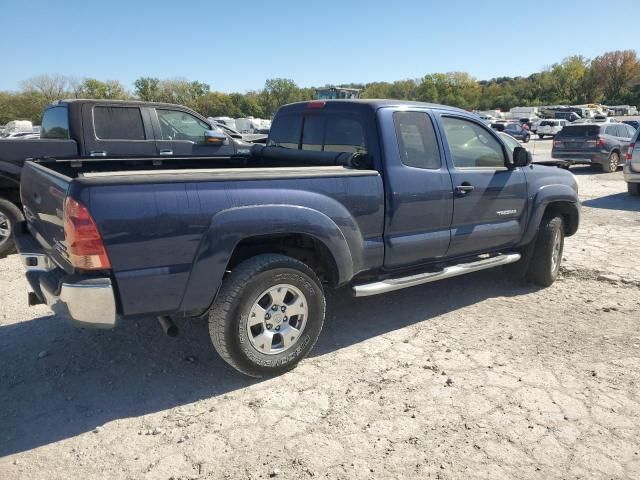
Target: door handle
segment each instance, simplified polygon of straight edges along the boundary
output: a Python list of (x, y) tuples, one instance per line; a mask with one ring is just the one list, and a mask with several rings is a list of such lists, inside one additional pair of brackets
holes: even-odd
[(159, 150), (159, 155), (173, 155), (173, 150), (171, 149), (163, 149)]
[(105, 157), (107, 156), (107, 152), (105, 151), (92, 151), (94, 150), (90, 151), (90, 156), (93, 157)]
[(464, 183), (460, 185), (455, 187), (455, 193), (461, 196), (467, 195), (468, 194), (474, 190), (474, 186), (473, 186), (466, 182), (464, 182)]

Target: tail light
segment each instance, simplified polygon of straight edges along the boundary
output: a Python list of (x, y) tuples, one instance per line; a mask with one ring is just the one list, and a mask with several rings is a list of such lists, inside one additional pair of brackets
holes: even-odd
[(635, 143), (631, 143), (627, 151), (626, 156), (626, 162), (628, 162), (630, 163), (632, 158), (633, 152), (635, 148)]
[(86, 270), (102, 270), (111, 268), (110, 262), (103, 242), (94, 220), (85, 206), (81, 203), (67, 196), (64, 206), (64, 230), (67, 247), (67, 251), (71, 264), (76, 268)]
[(596, 146), (597, 148), (601, 148), (605, 146), (605, 139), (602, 137), (598, 137), (597, 141), (596, 142)]
[(562, 140), (554, 138), (553, 142), (553, 146), (556, 147), (562, 145)]
[(326, 102), (324, 101), (312, 101), (307, 103), (307, 108), (310, 109), (321, 109), (325, 107), (326, 106)]

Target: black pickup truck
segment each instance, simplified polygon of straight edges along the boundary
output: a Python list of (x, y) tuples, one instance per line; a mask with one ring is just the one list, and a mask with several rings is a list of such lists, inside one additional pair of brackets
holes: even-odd
[(20, 174), (25, 159), (37, 157), (133, 157), (180, 156), (184, 157), (205, 156), (229, 156), (248, 153), (251, 145), (226, 133), (216, 142), (205, 141), (204, 132), (212, 130), (222, 131), (192, 110), (179, 105), (130, 101), (74, 100), (59, 101), (46, 108), (43, 114), (41, 125), (41, 138), (32, 140), (10, 139), (0, 140), (0, 258), (14, 250), (11, 234), (13, 228), (22, 218), (19, 191)]
[(295, 366), (312, 348), (321, 331), (325, 313), (325, 287), (349, 286), (355, 296), (374, 295), (507, 264), (514, 273), (546, 287), (558, 276), (565, 236), (577, 232), (580, 212), (575, 176), (565, 170), (532, 164), (530, 154), (522, 147), (509, 148), (478, 117), (461, 110), (437, 105), (391, 101), (334, 101), (303, 102), (282, 107), (275, 116), (267, 146), (255, 146), (249, 158), (210, 159), (193, 166), (167, 158), (162, 162), (119, 159), (46, 160), (26, 162), (20, 185), (26, 220), (16, 238), (32, 289), (30, 303), (45, 303), (76, 324), (111, 328), (136, 316), (157, 316), (166, 332), (176, 332), (171, 318), (207, 316), (212, 343), (224, 360), (247, 375), (260, 376), (283, 372)]

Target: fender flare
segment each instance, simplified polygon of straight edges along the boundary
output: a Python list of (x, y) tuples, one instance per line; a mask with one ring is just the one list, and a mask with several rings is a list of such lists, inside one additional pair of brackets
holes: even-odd
[[(228, 263), (236, 247), (241, 241), (254, 237), (278, 234), (301, 234), (310, 236), (323, 244), (332, 255), (338, 274), (338, 284), (346, 283), (353, 277), (355, 269), (354, 254), (362, 254), (362, 238), (358, 227), (352, 220), (341, 228), (332, 218), (317, 210), (306, 207), (291, 205), (258, 205), (235, 207), (223, 210), (213, 216), (207, 233), (203, 236), (193, 262), (193, 267), (186, 286), (180, 310), (185, 311), (205, 310), (212, 304), (219, 289)], [(349, 217), (341, 217), (341, 225)]]
[(577, 193), (571, 186), (559, 184), (553, 184), (541, 187), (534, 196), (532, 202), (532, 213), (521, 244), (525, 245), (534, 240), (545, 212), (550, 204), (559, 203), (568, 206), (570, 215), (575, 216), (575, 226), (567, 234), (572, 235), (576, 231), (579, 223), (580, 211), (580, 204)]

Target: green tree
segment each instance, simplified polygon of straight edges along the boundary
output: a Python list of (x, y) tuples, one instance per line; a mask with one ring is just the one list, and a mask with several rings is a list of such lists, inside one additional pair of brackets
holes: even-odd
[(158, 101), (160, 97), (160, 87), (159, 89), (160, 81), (158, 78), (148, 77), (142, 77), (137, 79), (134, 83), (134, 93), (140, 100), (145, 101)]
[(627, 97), (629, 90), (640, 78), (640, 64), (638, 60), (636, 52), (632, 50), (618, 51), (608, 52), (594, 59), (591, 63), (591, 68), (593, 72), (593, 77), (595, 81), (601, 88), (605, 101), (610, 104), (621, 102), (623, 98)]
[(261, 94), (261, 104), (263, 111), (266, 116), (271, 117), (280, 106), (294, 102), (313, 99), (313, 94), (312, 89), (300, 89), (294, 81), (290, 79), (280, 78), (266, 80), (264, 88)]
[(76, 96), (79, 98), (106, 99), (125, 99), (129, 97), (123, 85), (118, 80), (108, 80), (104, 82), (91, 78), (89, 78), (82, 81), (82, 82), (76, 89)]

